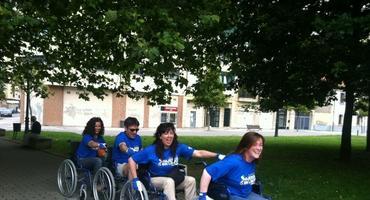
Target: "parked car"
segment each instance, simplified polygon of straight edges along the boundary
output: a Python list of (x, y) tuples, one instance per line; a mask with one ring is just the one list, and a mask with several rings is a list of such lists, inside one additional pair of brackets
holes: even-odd
[(7, 108), (1, 107), (0, 108), (0, 116), (3, 117), (12, 117), (12, 110)]

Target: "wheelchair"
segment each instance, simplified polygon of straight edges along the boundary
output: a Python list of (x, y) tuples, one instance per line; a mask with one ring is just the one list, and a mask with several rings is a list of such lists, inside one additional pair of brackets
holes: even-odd
[(113, 180), (113, 176), (111, 172), (108, 168), (104, 167), (100, 168), (97, 172), (92, 178), (92, 172), (88, 169), (81, 167), (75, 155), (80, 142), (73, 142), (69, 141), (72, 150), (71, 152), (70, 159), (65, 159), (60, 165), (58, 169), (57, 178), (58, 187), (59, 191), (64, 197), (69, 198), (73, 197), (75, 194), (78, 187), (79, 189), (78, 195), (80, 200), (86, 200), (90, 195), (89, 191), (92, 191), (94, 199), (96, 200), (100, 199), (105, 200), (115, 200), (115, 182), (111, 180)]
[[(217, 182), (211, 181), (208, 187), (208, 189), (207, 196), (214, 200), (229, 200), (229, 192), (225, 184)], [(262, 191), (262, 184), (261, 182), (257, 180), (252, 186), (252, 192), (253, 192), (262, 196), (267, 199), (271, 200), (271, 197), (268, 196), (263, 194)], [(201, 161), (200, 163), (204, 166), (204, 168), (208, 165), (205, 161)]]
[[(119, 194), (119, 199), (122, 200), (168, 200), (167, 196), (161, 191), (157, 189), (152, 185), (151, 180), (151, 176), (149, 172), (149, 165), (139, 165), (137, 173), (139, 178), (142, 190), (138, 191), (134, 190), (132, 180), (128, 180), (124, 177), (122, 182), (122, 177), (115, 175), (116, 182), (124, 183), (122, 187), (116, 186), (116, 194), (120, 193)], [(179, 164), (178, 166), (182, 174), (187, 175), (187, 165)], [(111, 167), (111, 171), (115, 173), (116, 171), (113, 164), (111, 160), (111, 156), (109, 156), (107, 161)], [(111, 148), (108, 148), (108, 155), (110, 155), (112, 150)], [(176, 194), (184, 191), (178, 191), (177, 189)]]
[[(125, 200), (149, 200), (148, 194), (146, 189), (142, 182), (142, 190), (138, 191), (134, 190), (132, 185), (132, 181), (128, 179), (117, 174), (115, 166), (112, 160), (112, 147), (107, 147), (107, 155), (106, 160), (104, 165), (108, 167), (102, 167), (96, 174), (94, 178), (93, 185), (93, 192), (95, 200), (101, 200), (99, 199), (106, 200), (116, 199)], [(99, 185), (108, 186), (112, 187), (98, 188)], [(112, 198), (106, 198), (110, 196), (108, 195), (112, 195)]]
[[(211, 181), (208, 188), (207, 196), (213, 199), (214, 200), (229, 200), (229, 193), (227, 189), (226, 185), (222, 184), (223, 183), (213, 182)], [(262, 196), (268, 199), (272, 199), (262, 194), (262, 187), (260, 182), (259, 181), (252, 185), (252, 190), (253, 192)]]
[[(142, 185), (143, 191), (144, 189), (146, 194), (147, 194), (146, 198), (148, 198), (151, 200), (166, 200), (168, 199), (166, 195), (162, 191), (157, 189), (152, 185), (151, 180), (151, 176), (148, 169), (148, 165), (139, 165), (138, 173), (138, 177)], [(121, 200), (125, 199), (134, 200), (140, 200), (140, 198), (137, 198), (138, 194), (133, 194), (132, 192), (136, 192), (137, 193), (137, 191), (133, 190), (132, 185), (132, 181), (128, 181), (121, 190), (120, 197)], [(184, 174), (185, 175), (187, 175), (187, 166), (182, 164), (177, 165), (179, 166), (180, 172)], [(184, 192), (181, 190), (176, 190), (176, 191), (177, 196), (180, 192)]]

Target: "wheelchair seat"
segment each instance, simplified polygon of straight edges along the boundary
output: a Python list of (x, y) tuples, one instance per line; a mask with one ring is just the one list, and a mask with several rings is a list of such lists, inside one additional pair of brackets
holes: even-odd
[(225, 184), (211, 181), (209, 185), (207, 195), (213, 199), (216, 200), (228, 200), (229, 198), (229, 193)]
[(69, 141), (71, 149), (70, 156), (69, 154), (70, 160), (72, 160), (76, 166), (80, 167), (76, 153), (80, 144), (80, 142), (78, 141)]
[[(211, 181), (209, 185), (207, 195), (213, 199), (216, 200), (228, 200), (230, 195), (229, 194), (228, 190), (225, 184)], [(256, 183), (252, 185), (252, 192), (261, 195), (265, 197), (266, 196), (262, 195), (262, 186), (260, 181), (256, 181)], [(270, 198), (268, 197), (267, 197), (268, 199)]]

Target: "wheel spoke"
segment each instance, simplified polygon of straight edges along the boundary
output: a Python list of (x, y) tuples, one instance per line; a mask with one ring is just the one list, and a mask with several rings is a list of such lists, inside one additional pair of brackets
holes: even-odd
[(104, 197), (106, 200), (109, 199), (109, 194), (107, 188), (106, 179), (107, 177), (105, 173), (102, 173), (103, 176), (102, 181), (102, 192), (104, 196)]
[(66, 197), (71, 197), (73, 194), (76, 188), (76, 183), (77, 179), (76, 174), (76, 169), (72, 161), (67, 159), (62, 162), (58, 170), (58, 187), (61, 194)]

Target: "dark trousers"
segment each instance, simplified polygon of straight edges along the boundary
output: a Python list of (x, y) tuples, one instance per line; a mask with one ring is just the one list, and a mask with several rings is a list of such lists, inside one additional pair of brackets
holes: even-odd
[(102, 158), (96, 157), (90, 157), (88, 158), (81, 158), (79, 159), (79, 163), (81, 166), (82, 167), (87, 169), (92, 170), (93, 174), (94, 174), (102, 167), (103, 163), (103, 162)]

